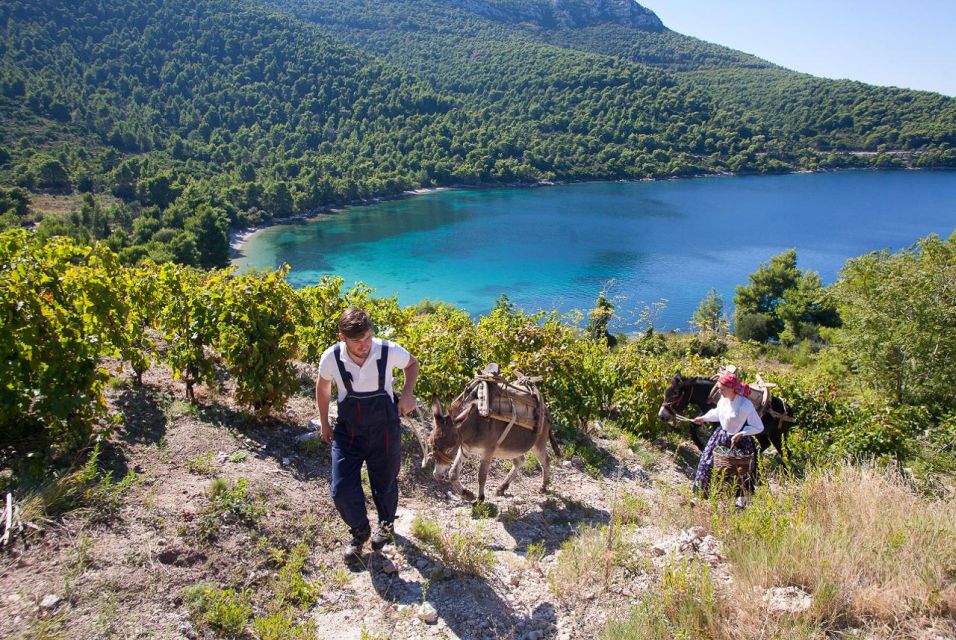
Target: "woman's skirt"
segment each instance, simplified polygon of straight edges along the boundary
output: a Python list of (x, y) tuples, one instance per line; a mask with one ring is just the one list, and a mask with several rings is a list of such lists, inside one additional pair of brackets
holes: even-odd
[[(701, 456), (694, 480), (694, 492), (707, 497), (714, 464), (714, 451), (718, 446), (730, 447), (732, 436), (719, 426), (714, 432), (707, 444)], [(757, 448), (756, 441), (752, 436), (745, 436), (738, 442), (736, 449), (752, 455), (756, 463)], [(757, 471), (755, 467), (747, 484), (751, 491), (756, 481)]]

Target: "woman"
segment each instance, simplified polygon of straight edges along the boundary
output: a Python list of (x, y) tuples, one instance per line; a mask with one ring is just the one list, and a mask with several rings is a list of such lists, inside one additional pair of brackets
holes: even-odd
[(715, 408), (693, 420), (698, 426), (706, 422), (719, 422), (721, 427), (716, 429), (704, 449), (694, 478), (694, 490), (707, 497), (714, 463), (714, 449), (719, 446), (735, 448), (751, 455), (755, 456), (758, 450), (753, 436), (765, 430), (763, 424), (753, 404), (749, 399), (750, 387), (740, 381), (735, 372), (727, 371), (720, 376), (718, 383), (721, 397)]

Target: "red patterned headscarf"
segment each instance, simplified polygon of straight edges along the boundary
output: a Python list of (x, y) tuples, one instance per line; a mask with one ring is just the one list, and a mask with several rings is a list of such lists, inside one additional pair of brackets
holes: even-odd
[(737, 395), (741, 395), (745, 397), (749, 397), (751, 390), (750, 386), (741, 382), (735, 373), (731, 372), (724, 372), (719, 378), (719, 384), (731, 387)]

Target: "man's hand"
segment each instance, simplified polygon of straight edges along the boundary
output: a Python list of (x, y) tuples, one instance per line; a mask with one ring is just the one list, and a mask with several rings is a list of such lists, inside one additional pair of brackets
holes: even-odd
[(416, 406), (414, 395), (414, 389), (419, 370), (418, 360), (413, 356), (410, 356), (410, 359), (403, 371), (404, 373), (405, 383), (400, 395), (398, 403), (398, 410), (401, 417), (411, 413), (415, 410)]
[(408, 394), (403, 394), (399, 397), (398, 406), (398, 411), (401, 416), (405, 416), (410, 414), (416, 409), (416, 402), (413, 394), (407, 393)]
[(737, 432), (739, 433), (734, 434), (731, 439), (731, 444), (732, 448), (737, 446), (737, 445), (744, 436), (745, 435), (741, 432)]
[(705, 421), (704, 421), (703, 417), (699, 416), (695, 418), (694, 417), (693, 422), (698, 425), (703, 425)]
[(329, 405), (331, 397), (331, 381), (318, 376), (316, 380), (316, 404), (320, 415), (321, 433), (321, 437), (326, 443), (331, 444), (333, 437), (333, 430), (329, 421)]

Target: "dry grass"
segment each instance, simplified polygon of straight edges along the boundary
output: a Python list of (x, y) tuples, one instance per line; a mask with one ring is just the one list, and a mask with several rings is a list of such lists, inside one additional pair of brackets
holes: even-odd
[[(83, 194), (56, 195), (50, 194), (31, 193), (29, 207), (32, 212), (43, 215), (60, 215), (79, 210), (82, 204)], [(98, 194), (96, 199), (100, 206), (106, 207), (122, 203), (119, 199), (109, 195)]]
[(548, 575), (548, 583), (551, 590), (555, 595), (567, 602), (573, 601), (586, 594), (594, 595), (606, 589), (616, 569), (625, 565), (630, 555), (630, 550), (620, 536), (620, 527), (612, 526), (582, 526), (577, 534), (564, 542), (557, 557), (557, 563)]
[(890, 625), (913, 617), (956, 616), (956, 500), (928, 500), (917, 495), (891, 472), (869, 467), (848, 467), (812, 475), (804, 482), (786, 487), (779, 495), (762, 494), (750, 508), (739, 514), (724, 513), (715, 518), (715, 533), (726, 540), (725, 552), (734, 565), (734, 574), (746, 584), (764, 587), (796, 585), (815, 595), (812, 613), (820, 622), (835, 621), (847, 615), (851, 624), (870, 622)]
[[(667, 633), (699, 638), (824, 638), (856, 628), (863, 630), (866, 637), (956, 637), (956, 499), (931, 500), (914, 493), (893, 471), (869, 467), (846, 466), (810, 474), (805, 480), (789, 482), (772, 492), (763, 486), (747, 509), (738, 512), (726, 497), (695, 505), (684, 495), (678, 495), (660, 514), (674, 525), (704, 524), (724, 543), (723, 552), (731, 566), (734, 597), (698, 599), (693, 619), (709, 621), (693, 630), (680, 626), (686, 615), (667, 615), (667, 603), (673, 601), (674, 586), (663, 580), (629, 619), (608, 627), (606, 638), (669, 637)], [(767, 588), (797, 586), (812, 596), (812, 606), (804, 613), (783, 615), (770, 612), (762, 596)], [(710, 578), (684, 570), (685, 575), (703, 583)], [(704, 584), (695, 586), (695, 594), (708, 592)], [(664, 613), (667, 622), (659, 623), (651, 619)]]
[(721, 602), (708, 566), (694, 561), (678, 561), (672, 558), (664, 567), (657, 588), (634, 609), (628, 619), (611, 622), (602, 634), (603, 640), (662, 640), (676, 638), (697, 639), (718, 637), (720, 624), (718, 612), (728, 605)]
[(438, 556), (446, 567), (462, 574), (484, 576), (491, 572), (495, 564), (494, 555), (487, 545), (483, 529), (479, 522), (475, 527), (461, 520), (457, 531), (443, 531), (437, 519), (427, 518), (417, 513), (412, 523), (411, 534)]

